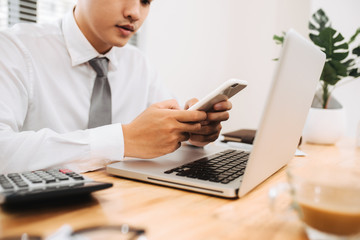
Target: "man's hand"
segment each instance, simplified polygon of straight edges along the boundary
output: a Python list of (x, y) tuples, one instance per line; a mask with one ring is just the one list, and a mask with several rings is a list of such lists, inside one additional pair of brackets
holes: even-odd
[[(190, 135), (189, 142), (194, 145), (200, 147), (204, 146), (209, 143), (215, 141), (218, 137), (220, 133), (222, 127), (221, 125), (221, 121), (225, 121), (229, 119), (229, 115), (228, 110), (232, 109), (232, 105), (230, 101), (223, 101), (218, 103), (214, 104), (211, 110), (207, 112), (207, 117), (205, 121), (200, 122), (201, 126), (200, 130), (190, 131)], [(187, 109), (199, 101), (195, 97), (186, 103), (185, 109)]]
[(129, 124), (123, 126), (125, 157), (154, 158), (174, 151), (181, 146), (181, 142), (189, 139), (189, 132), (196, 132), (201, 131), (202, 127), (200, 123), (206, 119), (206, 113), (201, 111), (191, 111), (181, 110), (176, 100), (169, 100), (154, 104), (153, 104)]

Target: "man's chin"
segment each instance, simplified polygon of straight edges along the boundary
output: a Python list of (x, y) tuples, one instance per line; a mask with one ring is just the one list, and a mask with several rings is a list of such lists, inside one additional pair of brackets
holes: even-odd
[(123, 42), (119, 43), (116, 43), (112, 46), (119, 47), (124, 47), (128, 42), (123, 43)]
[(130, 38), (126, 39), (122, 38), (120, 39), (118, 39), (113, 42), (113, 46), (119, 47), (123, 47), (129, 42)]

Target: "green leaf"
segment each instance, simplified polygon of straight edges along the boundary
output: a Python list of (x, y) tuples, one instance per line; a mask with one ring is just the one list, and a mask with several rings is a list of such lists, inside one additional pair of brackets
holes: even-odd
[(360, 69), (356, 68), (352, 69), (351, 70), (349, 73), (349, 76), (351, 76), (355, 78), (360, 77)]
[(336, 60), (332, 60), (328, 63), (333, 67), (331, 68), (335, 69), (337, 75), (339, 76), (346, 77), (347, 75), (347, 66), (344, 64)]
[(347, 57), (349, 53), (348, 52), (345, 52), (341, 53), (334, 53), (330, 55), (332, 59), (338, 60), (339, 61), (343, 60)]
[[(326, 107), (327, 100), (332, 91), (328, 91), (328, 86), (332, 85), (333, 86), (337, 84), (342, 78), (349, 76), (355, 78), (360, 77), (360, 68), (359, 64), (360, 56), (360, 44), (355, 48), (350, 48), (350, 44), (355, 42), (360, 34), (360, 28), (358, 28), (353, 36), (347, 42), (341, 33), (331, 27), (331, 23), (328, 17), (322, 9), (318, 9), (312, 16), (309, 22), (309, 27), (310, 31), (309, 36), (313, 43), (319, 47), (326, 55), (326, 61), (319, 81), (322, 82), (323, 90), (324, 107)], [(273, 39), (278, 44), (283, 44), (285, 35), (284, 33), (281, 35), (274, 35)]]
[(340, 79), (337, 75), (336, 70), (331, 66), (329, 62), (326, 62), (324, 66), (324, 68), (322, 72), (321, 77), (320, 79), (327, 83), (331, 85), (335, 85)]
[(331, 22), (330, 24), (329, 19), (325, 13), (322, 9), (320, 9), (312, 15), (312, 20), (310, 20), (309, 25), (309, 29), (314, 30), (315, 30), (318, 32), (319, 32), (323, 29), (331, 26)]
[(274, 40), (276, 44), (282, 45), (284, 41), (284, 36), (282, 36), (275, 35), (273, 36), (273, 40)]
[(348, 43), (351, 44), (356, 38), (360, 33), (360, 28), (358, 28), (355, 33), (350, 39)]
[(354, 54), (358, 56), (360, 56), (360, 46), (359, 46), (355, 48), (354, 48), (352, 52)]
[(343, 43), (338, 45), (334, 45), (334, 50), (343, 49), (347, 49), (348, 51), (349, 47), (348, 43), (344, 42), (346, 43)]
[(327, 59), (334, 59), (338, 61), (344, 60), (348, 55), (349, 53), (348, 48), (348, 44), (344, 41), (344, 37), (340, 33), (335, 30), (331, 28), (325, 28), (319, 32), (319, 35), (311, 34), (310, 35), (311, 40), (325, 52)]
[(356, 63), (355, 59), (351, 58), (346, 61), (342, 63), (348, 68), (348, 69), (354, 66)]

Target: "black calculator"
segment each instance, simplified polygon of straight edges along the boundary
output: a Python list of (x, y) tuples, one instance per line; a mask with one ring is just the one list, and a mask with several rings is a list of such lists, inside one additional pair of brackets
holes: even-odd
[(17, 173), (0, 174), (0, 204), (23, 203), (33, 201), (64, 197), (72, 195), (80, 195), (89, 194), (94, 191), (100, 190), (112, 187), (113, 183), (101, 182), (95, 181), (71, 170), (64, 168), (57, 168), (55, 169), (33, 171)]

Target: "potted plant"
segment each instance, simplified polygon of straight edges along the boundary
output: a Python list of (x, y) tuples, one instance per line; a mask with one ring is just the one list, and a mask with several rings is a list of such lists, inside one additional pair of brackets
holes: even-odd
[[(347, 42), (340, 32), (331, 27), (331, 23), (328, 17), (322, 9), (320, 9), (313, 14), (311, 20), (309, 21), (310, 39), (316, 45), (326, 54), (326, 61), (319, 82), (319, 88), (315, 95), (304, 129), (303, 136), (305, 141), (323, 144), (334, 144), (341, 136), (345, 129), (345, 111), (341, 104), (331, 95), (336, 87), (340, 86), (339, 82), (346, 83), (352, 80), (357, 79), (360, 75), (360, 68), (359, 64), (360, 56), (360, 45), (354, 46), (354, 41), (360, 33), (360, 28), (358, 28), (353, 36)], [(282, 44), (285, 36), (283, 32), (282, 36), (274, 35), (274, 39), (277, 44)]]

